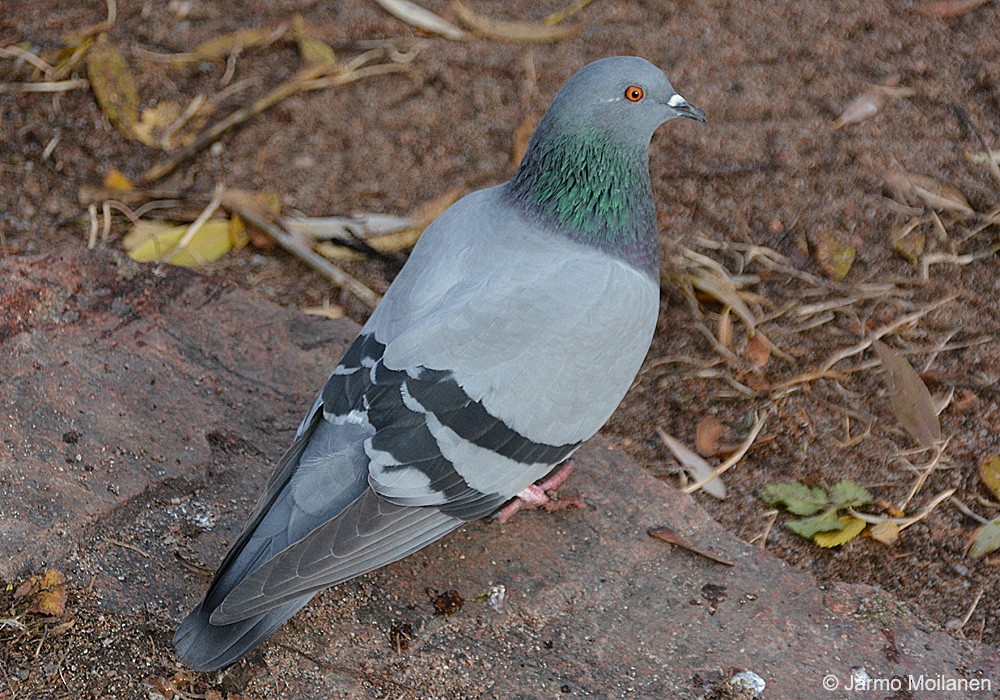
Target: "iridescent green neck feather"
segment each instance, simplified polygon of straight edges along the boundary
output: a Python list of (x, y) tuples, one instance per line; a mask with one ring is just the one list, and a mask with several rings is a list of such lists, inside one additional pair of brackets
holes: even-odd
[(513, 203), (530, 217), (538, 220), (552, 230), (573, 240), (596, 247), (627, 262), (655, 279), (659, 269), (659, 239), (648, 169), (648, 144), (616, 142), (592, 127), (566, 128), (544, 119), (533, 137), (516, 174), (507, 184), (507, 193)]

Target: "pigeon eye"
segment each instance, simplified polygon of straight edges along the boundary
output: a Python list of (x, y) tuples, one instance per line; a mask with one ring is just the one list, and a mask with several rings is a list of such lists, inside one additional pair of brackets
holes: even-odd
[(627, 87), (625, 92), (625, 96), (629, 101), (636, 102), (640, 101), (644, 96), (644, 91), (642, 87), (634, 85)]

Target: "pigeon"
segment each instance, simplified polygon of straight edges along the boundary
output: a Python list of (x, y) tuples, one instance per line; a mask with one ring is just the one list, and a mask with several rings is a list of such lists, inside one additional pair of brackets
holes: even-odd
[(585, 66), (566, 82), (541, 120), (512, 180), (460, 198), (425, 230), (405, 264), (315, 400), (243, 530), (219, 566), (203, 600), (180, 625), (173, 639), (179, 658), (192, 669), (211, 671), (233, 664), (308, 603), (317, 592), (410, 555), (466, 523), (493, 514), (521, 494), (534, 504), (546, 497), (541, 491), (566, 475), (566, 460), (604, 425), (631, 387), (651, 343), (659, 311), (659, 236), (648, 165), (650, 139), (661, 124), (678, 117), (706, 121), (703, 111), (681, 98), (658, 67), (639, 57), (608, 57)]

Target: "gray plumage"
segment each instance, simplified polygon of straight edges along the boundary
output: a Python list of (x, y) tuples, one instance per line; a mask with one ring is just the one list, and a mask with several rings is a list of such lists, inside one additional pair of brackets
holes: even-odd
[(488, 515), (554, 469), (600, 429), (624, 397), (649, 348), (658, 315), (658, 235), (648, 173), (648, 144), (656, 127), (677, 115), (703, 121), (705, 115), (677, 95), (661, 72), (642, 58), (616, 57), (589, 64), (567, 82), (540, 123), (516, 176), (507, 183), (468, 195), (446, 211), (424, 233), (407, 262), (314, 403), (245, 528), (224, 559), (202, 603), (184, 620), (173, 639), (180, 658), (191, 667), (211, 671), (235, 662), (301, 608), (318, 591), (404, 557), (469, 521)]

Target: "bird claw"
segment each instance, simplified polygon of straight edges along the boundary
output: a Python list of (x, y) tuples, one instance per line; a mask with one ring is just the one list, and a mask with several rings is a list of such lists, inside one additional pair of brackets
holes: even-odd
[(500, 523), (505, 523), (519, 511), (542, 508), (548, 512), (553, 512), (570, 507), (585, 508), (586, 504), (579, 498), (561, 499), (555, 502), (546, 492), (553, 491), (563, 484), (573, 471), (573, 466), (572, 462), (567, 461), (552, 474), (540, 483), (530, 485), (494, 514), (494, 520)]

